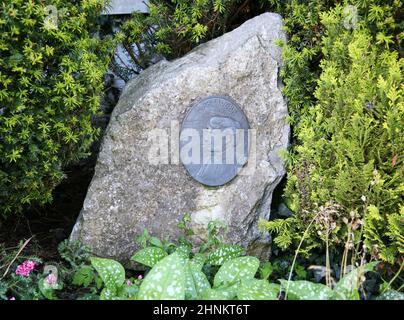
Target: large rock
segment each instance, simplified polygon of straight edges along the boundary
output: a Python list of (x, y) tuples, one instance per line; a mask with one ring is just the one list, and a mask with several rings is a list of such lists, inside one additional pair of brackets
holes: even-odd
[[(248, 21), (235, 30), (198, 47), (184, 57), (171, 62), (163, 61), (151, 67), (127, 84), (113, 113), (102, 143), (93, 179), (90, 186), (80, 215), (71, 235), (71, 239), (78, 239), (91, 247), (97, 255), (116, 258), (126, 263), (136, 248), (135, 237), (147, 228), (151, 234), (164, 238), (174, 239), (180, 235), (177, 225), (185, 213), (191, 214), (191, 224), (196, 232), (195, 238), (196, 242), (204, 237), (206, 224), (212, 220), (222, 220), (228, 227), (225, 237), (229, 242), (241, 244), (255, 254), (267, 254), (269, 239), (258, 230), (257, 223), (260, 218), (268, 219), (270, 212), (272, 193), (286, 171), (279, 153), (287, 147), (290, 129), (286, 121), (287, 107), (280, 90), (281, 85), (278, 75), (281, 64), (281, 51), (274, 41), (278, 39), (285, 40), (281, 17), (272, 13), (266, 13)], [(240, 173), (235, 179), (223, 186), (211, 188), (205, 187), (190, 177), (182, 164), (163, 164), (155, 165), (150, 163), (150, 132), (155, 129), (165, 129), (174, 136), (179, 132), (170, 132), (172, 121), (181, 123), (191, 103), (202, 97), (214, 94), (227, 95), (237, 102), (245, 112), (251, 128), (256, 130), (256, 158), (254, 170)], [(249, 159), (250, 170), (255, 159)]]

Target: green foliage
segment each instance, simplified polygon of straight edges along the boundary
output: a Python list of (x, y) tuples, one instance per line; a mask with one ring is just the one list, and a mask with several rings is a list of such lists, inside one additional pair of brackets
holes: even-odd
[(186, 285), (185, 294), (185, 299), (193, 300), (197, 299), (202, 296), (205, 291), (210, 289), (211, 286), (206, 276), (202, 271), (202, 266), (197, 265), (190, 260), (186, 263), (185, 270), (186, 274), (185, 279), (185, 287)]
[[(231, 299), (246, 300), (275, 300), (280, 298), (297, 299), (360, 299), (359, 292), (366, 291), (363, 286), (366, 272), (374, 269), (376, 262), (362, 265), (348, 273), (337, 283), (329, 287), (321, 284), (298, 280), (288, 281), (283, 279), (279, 280), (275, 277), (268, 281), (268, 276), (279, 272), (277, 262), (260, 264), (257, 258), (250, 256), (236, 256), (233, 252), (240, 252), (238, 246), (232, 247), (218, 240), (214, 232), (215, 240), (209, 239), (205, 242), (216, 243), (214, 246), (210, 245), (204, 250), (187, 246), (182, 242), (168, 246), (163, 241), (155, 239), (152, 242), (166, 248), (165, 255), (156, 249), (161, 247), (151, 246), (140, 249), (141, 254), (134, 253), (134, 257), (142, 257), (147, 269), (143, 280), (143, 276), (131, 277), (133, 270), (127, 270), (117, 261), (105, 258), (91, 257), (86, 261), (81, 261), (80, 265), (69, 263), (67, 270), (60, 268), (57, 282), (51, 285), (45, 283), (46, 275), (40, 273), (39, 264), (27, 277), (15, 273), (17, 263), (10, 268), (12, 272), (4, 279), (0, 279), (0, 299), (8, 299), (13, 296), (19, 299), (65, 299), (69, 294), (75, 299), (127, 300), (148, 299), (227, 300)], [(218, 266), (210, 266), (208, 257), (219, 248), (225, 248), (234, 255)], [(392, 280), (379, 289), (383, 293), (390, 292), (380, 299), (399, 299), (401, 294), (392, 291), (391, 284), (400, 276), (401, 267)], [(74, 247), (84, 247), (75, 242)], [(66, 250), (68, 244), (64, 243), (62, 247)], [(212, 237), (212, 226), (208, 232)], [(188, 230), (185, 222), (183, 230)], [(303, 268), (299, 273), (307, 272)], [(285, 270), (291, 265), (287, 263)], [(66, 276), (73, 273), (73, 277)], [(153, 264), (150, 270), (149, 264)]]
[[(181, 244), (174, 252), (161, 258), (161, 253), (153, 250), (147, 252), (151, 253), (156, 252), (156, 257), (152, 261), (158, 260), (146, 275), (137, 292), (130, 297), (131, 299), (152, 300), (187, 299), (224, 300), (234, 299), (245, 300), (277, 300), (281, 293), (285, 293), (285, 298), (305, 300), (356, 300), (360, 299), (359, 289), (361, 291), (366, 272), (374, 270), (377, 262), (372, 262), (361, 266), (348, 273), (331, 288), (323, 284), (302, 280), (291, 281), (280, 279), (280, 284), (270, 282), (266, 279), (255, 279), (260, 264), (257, 258), (249, 256), (242, 256), (231, 258), (221, 264), (220, 268), (213, 274), (213, 281), (209, 282), (204, 266), (210, 259), (201, 259), (202, 253), (193, 254), (191, 250), (185, 250)], [(128, 295), (122, 294), (121, 286), (124, 285), (125, 273), (121, 265), (109, 259), (92, 258), (92, 263), (103, 279), (113, 279), (113, 281), (107, 281), (99, 299), (127, 299)], [(102, 264), (94, 265), (94, 260), (103, 262)], [(268, 263), (260, 268), (267, 269)], [(139, 251), (143, 253), (145, 249), (155, 247), (148, 247)], [(146, 265), (149, 264), (149, 260), (145, 259)], [(107, 289), (108, 295), (104, 294)], [(196, 264), (194, 260), (199, 260)]]
[(55, 300), (57, 299), (56, 294), (55, 295), (56, 290), (60, 290), (63, 288), (63, 284), (61, 283), (57, 283), (51, 286), (46, 283), (46, 277), (41, 277), (38, 281), (38, 286), (39, 290), (44, 297), (49, 300)]
[(262, 279), (267, 280), (269, 277), (273, 272), (273, 267), (271, 263), (269, 261), (262, 264), (259, 269), (260, 277)]
[(156, 247), (147, 247), (137, 252), (131, 259), (132, 260), (147, 266), (149, 267), (153, 267), (157, 262), (164, 258), (168, 254), (162, 248)]
[(125, 271), (123, 267), (120, 263), (115, 261), (111, 259), (92, 257), (90, 260), (92, 265), (100, 276), (106, 288), (111, 288), (122, 285), (125, 279)]
[[(0, 13), (0, 214), (8, 214), (21, 211), (24, 207), (36, 203), (43, 204), (52, 201), (52, 189), (64, 178), (63, 167), (88, 155), (89, 148), (99, 131), (92, 126), (91, 120), (98, 110), (103, 83), (102, 78), (107, 68), (111, 47), (111, 41), (98, 38), (93, 34), (97, 31), (97, 19), (105, 4), (105, 0), (66, 1), (17, 0), (2, 2)], [(46, 5), (53, 5), (58, 13)]]
[(377, 298), (377, 300), (404, 300), (404, 293), (396, 291), (397, 290), (391, 290), (384, 293)]
[(43, 281), (43, 275), (38, 272), (38, 266), (41, 262), (41, 260), (34, 256), (28, 257), (30, 261), (35, 261), (36, 265), (34, 269), (30, 272), (28, 276), (17, 275), (16, 272), (18, 265), (23, 263), (26, 259), (23, 257), (17, 257), (15, 260), (17, 249), (12, 251), (5, 256), (5, 260), (2, 261), (7, 263), (1, 266), (0, 271), (0, 300), (7, 300), (11, 298), (22, 300), (34, 300), (43, 299), (44, 296), (40, 287)]
[[(84, 265), (75, 272), (72, 282), (73, 285), (87, 287), (95, 280), (95, 276), (94, 269), (90, 266)], [(97, 285), (99, 287), (102, 285), (98, 282)]]
[(120, 30), (116, 35), (116, 39), (122, 46), (131, 64), (125, 67), (117, 56), (113, 61), (112, 66), (115, 72), (124, 79), (128, 79), (158, 60), (163, 57), (170, 59), (182, 56), (202, 41), (209, 40), (222, 34), (231, 29), (233, 25), (237, 25), (239, 19), (245, 21), (252, 12), (261, 12), (264, 1), (222, 0), (149, 0), (149, 14), (145, 15), (138, 13), (133, 13), (132, 18), (120, 24)]
[(324, 284), (310, 282), (303, 280), (294, 281), (280, 280), (283, 290), (285, 290), (287, 295), (293, 299), (304, 300), (359, 300), (360, 298), (359, 291), (364, 280), (366, 272), (373, 271), (378, 262), (372, 262), (356, 268), (346, 275), (336, 283), (332, 289)]
[(41, 279), (41, 278), (37, 273), (33, 273), (28, 277), (23, 277), (19, 276), (14, 273), (11, 273), (6, 282), (7, 290), (6, 289), (7, 294), (7, 298), (13, 297), (20, 300), (38, 300), (44, 297), (38, 285)]
[(209, 253), (207, 262), (212, 265), (216, 265), (219, 266), (231, 259), (239, 256), (243, 253), (244, 249), (242, 247), (234, 245), (223, 245), (221, 246)]
[[(285, 85), (283, 93), (288, 99), (289, 122), (294, 126), (297, 126), (303, 112), (311, 108), (315, 100), (313, 95), (320, 72), (318, 65), (322, 57), (321, 48), (321, 40), (324, 33), (324, 28), (320, 20), (320, 14), (331, 8), (338, 1), (314, 0), (267, 0), (271, 5), (271, 10), (282, 15), (284, 23), (284, 29), (288, 36), (288, 44), (278, 43), (283, 49), (284, 66), (281, 71), (282, 80)], [(294, 210), (297, 208), (293, 207), (290, 209)]]
[[(270, 261), (264, 263), (260, 266), (259, 273), (261, 279), (266, 279), (270, 281), (270, 282), (275, 281), (281, 278), (288, 278), (292, 266), (293, 256), (288, 255), (284, 256), (276, 257), (275, 252), (271, 257)], [(305, 263), (305, 265), (295, 262), (291, 277), (292, 280), (312, 280), (307, 269), (308, 267), (313, 266), (313, 261), (309, 261), (302, 259)], [(317, 282), (321, 280), (321, 279), (316, 280)]]
[[(270, 286), (267, 280), (251, 283), (252, 287), (247, 289), (247, 283), (242, 284), (242, 281), (254, 279), (260, 264), (257, 258), (246, 256), (240, 257), (243, 252), (241, 246), (224, 244), (219, 237), (221, 225), (213, 221), (207, 228), (207, 241), (197, 249), (193, 249), (188, 237), (194, 233), (188, 226), (190, 216), (186, 214), (178, 226), (184, 233), (178, 244), (167, 243), (151, 236), (147, 230), (136, 240), (144, 247), (133, 255), (132, 260), (150, 267), (141, 283), (128, 285), (125, 282), (125, 271), (119, 263), (110, 259), (90, 258), (92, 265), (102, 279), (104, 284), (99, 299), (163, 299), (235, 299), (239, 293), (245, 300), (256, 296), (264, 299), (273, 297), (274, 286)], [(77, 285), (87, 286), (91, 282), (93, 277), (92, 268), (88, 266), (84, 266), (76, 272), (73, 282)], [(126, 292), (128, 288), (135, 288), (130, 295)], [(212, 284), (208, 279), (212, 278)]]
[(61, 258), (70, 264), (70, 267), (77, 268), (87, 261), (91, 257), (91, 252), (90, 248), (84, 245), (78, 241), (73, 241), (65, 240), (58, 245), (58, 252)]
[(303, 280), (293, 281), (288, 282), (287, 280), (281, 279), (280, 281), (282, 286), (284, 290), (288, 292), (289, 299), (306, 300), (328, 300), (332, 299), (333, 295), (334, 295), (333, 290), (326, 286), (322, 284)]
[(120, 263), (111, 259), (96, 258), (94, 257), (90, 259), (92, 265), (84, 265), (76, 271), (71, 283), (75, 287), (82, 287), (90, 289), (90, 293), (78, 297), (78, 299), (87, 299), (96, 300), (100, 299), (105, 300), (131, 299), (138, 293), (139, 287), (139, 280), (129, 279), (125, 279), (125, 271)]
[(368, 263), (357, 268), (353, 270), (340, 279), (338, 283), (335, 285), (334, 290), (338, 299), (351, 300), (359, 300), (359, 293), (358, 291), (364, 279), (363, 275), (367, 272), (373, 271), (376, 266), (379, 263), (375, 261), (375, 262)]
[(270, 283), (267, 280), (249, 279), (247, 280), (242, 280), (240, 285), (238, 288), (237, 295), (238, 299), (243, 300), (277, 300), (280, 291), (280, 287), (278, 284)]
[(99, 275), (103, 282), (104, 286), (100, 294), (100, 298), (104, 300), (110, 300), (118, 298), (123, 296), (122, 294), (125, 290), (126, 285), (124, 284), (125, 280), (125, 270), (123, 266), (118, 262), (111, 259), (92, 257), (90, 260), (92, 265)]
[(242, 298), (250, 298), (256, 296), (264, 298), (273, 298), (273, 289), (266, 280), (257, 280), (253, 283), (241, 283), (244, 281), (253, 279), (259, 265), (259, 261), (253, 257), (240, 257), (229, 260), (222, 265), (214, 276), (213, 287), (211, 287), (206, 275), (198, 268), (193, 265), (189, 259), (177, 251), (164, 258), (156, 264), (146, 276), (139, 289), (138, 299), (202, 299), (235, 299), (239, 293)]
[(185, 297), (186, 286), (185, 261), (182, 255), (175, 251), (174, 253), (166, 257), (157, 263), (153, 269), (149, 272), (140, 286), (138, 298), (144, 300), (183, 300)]
[(225, 287), (233, 285), (239, 282), (244, 279), (249, 279), (254, 277), (259, 267), (259, 261), (257, 258), (248, 256), (246, 257), (239, 257), (225, 262), (218, 271), (215, 276), (214, 281), (214, 286), (217, 287), (225, 286)]
[[(334, 248), (343, 248), (346, 243), (350, 250), (361, 248), (364, 241), (365, 250), (376, 258), (393, 264), (404, 251), (404, 211), (402, 203), (403, 185), (404, 118), (402, 76), (403, 59), (398, 56), (402, 38), (402, 23), (398, 13), (402, 6), (401, 1), (395, 0), (344, 1), (340, 4), (332, 1), (292, 1), (278, 2), (278, 8), (285, 17), (286, 29), (290, 36), (289, 44), (283, 44), (286, 65), (282, 73), (290, 114), (290, 120), (294, 127), (294, 142), (288, 158), (288, 179), (285, 194), (287, 205), (296, 213), (290, 218), (261, 223), (261, 227), (276, 235), (273, 242), (282, 249), (297, 247), (304, 234), (301, 252), (307, 254), (314, 248), (323, 247), (325, 243)], [(354, 5), (358, 12), (357, 23), (352, 18), (346, 5)], [(306, 230), (312, 220), (314, 224)]]
[(290, 233), (291, 225), (295, 220), (292, 216), (291, 218), (272, 220), (274, 221), (260, 221), (259, 225), (262, 229), (266, 230), (271, 233), (276, 233), (277, 237), (274, 238), (274, 242), (279, 248), (284, 249), (288, 248), (291, 244), (293, 239), (293, 235), (291, 231)]
[(2, 281), (0, 281), (0, 300), (7, 300), (7, 296), (6, 295), (8, 289), (8, 285), (4, 282)]

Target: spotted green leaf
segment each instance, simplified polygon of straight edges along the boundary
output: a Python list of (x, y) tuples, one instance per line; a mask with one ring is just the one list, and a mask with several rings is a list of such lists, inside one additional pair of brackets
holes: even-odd
[(198, 253), (190, 260), (190, 263), (191, 267), (198, 270), (202, 270), (204, 264), (206, 260), (206, 258), (204, 254)]
[(100, 294), (100, 300), (113, 300), (117, 299), (117, 289), (114, 287), (107, 287), (103, 288)]
[(389, 290), (387, 291), (379, 296), (378, 298), (377, 296), (377, 300), (404, 300), (404, 293), (394, 290)]
[(293, 297), (299, 300), (328, 300), (333, 299), (334, 295), (334, 291), (325, 285), (304, 280), (292, 281), (282, 279), (280, 280), (283, 291), (287, 291), (289, 298)]
[(123, 266), (118, 262), (114, 260), (105, 258), (91, 257), (90, 260), (93, 267), (94, 267), (101, 278), (105, 286), (112, 289), (123, 284), (125, 280), (125, 271)]
[(191, 248), (188, 246), (184, 244), (183, 244), (181, 245), (180, 245), (176, 248), (175, 252), (177, 252), (182, 258), (187, 259), (188, 259), (189, 255), (191, 251)]
[(194, 300), (201, 296), (203, 292), (207, 289), (211, 287), (209, 282), (205, 274), (199, 269), (194, 267), (190, 260), (186, 266), (185, 270), (186, 274), (186, 285), (185, 298), (187, 299)]
[(207, 264), (208, 263), (214, 265), (220, 266), (221, 265), (227, 261), (240, 256), (243, 252), (243, 248), (237, 245), (222, 245), (216, 249), (211, 252), (208, 256)]
[(156, 247), (147, 247), (145, 248), (140, 250), (134, 254), (131, 258), (131, 260), (132, 260), (147, 266), (152, 267), (159, 261), (162, 259), (167, 256), (167, 254), (162, 248)]
[(338, 299), (351, 300), (357, 300), (360, 298), (359, 295), (358, 290), (360, 286), (364, 280), (365, 273), (373, 270), (379, 262), (375, 261), (374, 262), (368, 263), (364, 265), (354, 269), (339, 280), (334, 289)]
[(182, 254), (178, 252), (174, 252), (174, 253), (165, 257), (156, 264), (145, 277), (139, 289), (138, 299), (143, 300), (183, 300), (185, 297), (185, 286), (186, 280), (185, 271), (185, 267), (187, 260), (183, 258)]
[(115, 287), (104, 287), (101, 292), (100, 295), (100, 300), (126, 300), (131, 299), (131, 300), (136, 298), (139, 288), (135, 285), (131, 285), (123, 284), (123, 285)]
[(236, 298), (237, 292), (238, 284), (234, 284), (234, 285), (228, 287), (214, 288), (209, 288), (204, 291), (201, 296), (201, 299), (206, 300), (231, 300)]
[(230, 286), (241, 280), (250, 279), (254, 278), (259, 266), (259, 260), (254, 257), (247, 256), (245, 257), (239, 257), (225, 262), (220, 268), (216, 274), (214, 278), (214, 287)]
[(277, 300), (280, 290), (280, 286), (277, 284), (271, 284), (266, 280), (250, 279), (242, 281), (238, 288), (237, 292), (237, 296), (239, 300)]

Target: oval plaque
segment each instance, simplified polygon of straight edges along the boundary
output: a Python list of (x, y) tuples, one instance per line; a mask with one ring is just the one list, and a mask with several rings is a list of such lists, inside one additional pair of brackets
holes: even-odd
[(249, 126), (247, 118), (242, 110), (235, 101), (225, 96), (209, 96), (198, 101), (191, 106), (182, 123), (180, 134), (180, 158), (189, 174), (196, 180), (204, 185), (213, 186), (220, 186), (230, 181), (236, 176), (247, 161), (249, 150)]

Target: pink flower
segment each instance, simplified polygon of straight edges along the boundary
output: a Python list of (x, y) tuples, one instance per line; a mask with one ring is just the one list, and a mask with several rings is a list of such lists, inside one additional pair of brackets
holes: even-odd
[(15, 297), (11, 297), (7, 300), (16, 300)]
[(48, 285), (52, 285), (56, 284), (57, 280), (57, 278), (54, 274), (50, 273), (46, 278), (45, 280)]
[(36, 262), (29, 260), (28, 260), (24, 262), (26, 267), (31, 270), (33, 270), (35, 268), (36, 264)]
[(36, 262), (29, 260), (27, 260), (23, 262), (23, 264), (17, 266), (15, 273), (18, 275), (26, 277), (28, 277), (33, 269), (35, 268), (36, 264)]
[(141, 276), (140, 274), (137, 278), (138, 280), (142, 280), (143, 278), (142, 274)]
[(129, 286), (133, 285), (133, 283), (129, 280), (127, 280), (126, 284)]

